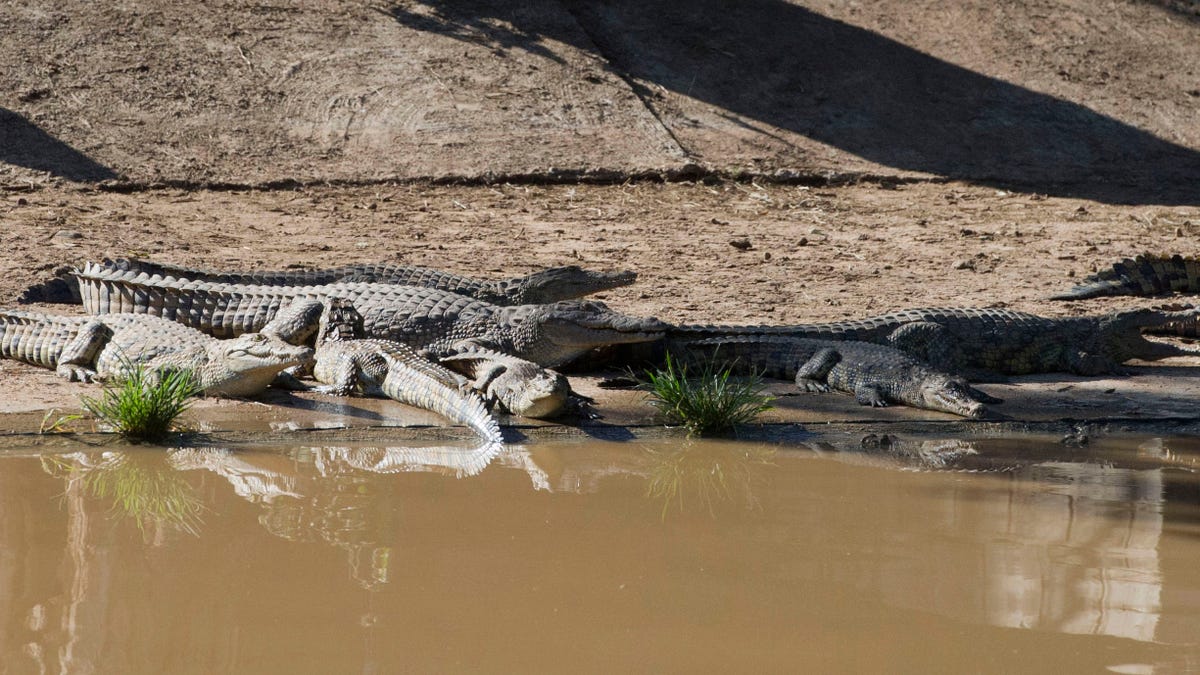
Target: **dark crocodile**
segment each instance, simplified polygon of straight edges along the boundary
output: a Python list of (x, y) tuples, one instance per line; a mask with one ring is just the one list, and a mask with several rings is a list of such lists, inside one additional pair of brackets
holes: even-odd
[(234, 340), (219, 340), (178, 323), (152, 316), (129, 314), (113, 314), (102, 316), (70, 316), (18, 311), (0, 311), (0, 356), (55, 370), (61, 376), (75, 382), (123, 376), (131, 365), (142, 365), (152, 372), (163, 370), (191, 370), (206, 395), (245, 396), (262, 392), (281, 370), (301, 363), (311, 357), (312, 350), (288, 343), (275, 336), (259, 333), (246, 334)]
[[(685, 325), (669, 328), (666, 338), (673, 341), (757, 335), (868, 342), (891, 345), (913, 355), (937, 369), (978, 381), (999, 381), (1005, 376), (1050, 372), (1066, 372), (1089, 376), (1123, 372), (1120, 364), (1133, 359), (1152, 361), (1170, 357), (1200, 355), (1200, 350), (1145, 338), (1143, 332), (1196, 322), (1197, 310), (1189, 308), (1181, 311), (1137, 309), (1096, 316), (1052, 318), (1004, 309), (972, 308), (927, 308), (904, 310), (870, 318), (823, 323), (785, 325)], [(656, 351), (661, 354), (661, 345), (621, 345), (606, 354), (590, 355), (574, 366), (581, 369), (601, 364), (634, 365), (653, 363)]]
[(684, 357), (684, 363), (692, 366), (713, 364), (743, 374), (756, 374), (771, 378), (792, 380), (804, 391), (827, 391), (831, 389), (852, 393), (860, 405), (883, 406), (894, 403), (975, 418), (984, 416), (988, 411), (984, 404), (1002, 402), (968, 385), (965, 380), (934, 369), (909, 354), (888, 346), (856, 341), (838, 341), (772, 336), (743, 336), (667, 342), (667, 351)]
[(502, 307), (446, 291), (411, 286), (359, 282), (306, 286), (260, 286), (161, 279), (89, 265), (77, 273), (85, 309), (92, 314), (122, 312), (151, 314), (180, 322), (221, 338), (262, 330), (283, 306), (296, 300), (342, 298), (351, 302), (364, 317), (366, 336), (398, 341), (441, 358), (475, 346), (506, 353), (550, 368), (562, 365), (598, 346), (658, 339), (667, 325), (655, 319), (623, 315), (596, 301), (561, 301), (549, 304)]
[[(594, 293), (632, 284), (638, 275), (631, 271), (591, 271), (572, 265), (551, 268), (519, 277), (504, 279), (477, 279), (424, 267), (386, 263), (349, 265), (335, 268), (237, 272), (219, 271), (130, 258), (99, 262), (95, 269), (126, 272), (154, 277), (257, 286), (312, 286), (343, 282), (360, 282), (418, 286), (448, 291), (499, 305), (539, 304), (582, 297)], [(64, 269), (56, 278), (28, 288), (17, 302), (61, 302), (78, 304), (82, 302), (78, 286)]]
[(1084, 279), (1083, 283), (1067, 291), (1050, 297), (1051, 300), (1075, 300), (1106, 296), (1154, 296), (1175, 293), (1200, 293), (1200, 258), (1177, 255), (1170, 256), (1143, 254), (1131, 259), (1127, 258), (1116, 262), (1108, 269), (1102, 270)]

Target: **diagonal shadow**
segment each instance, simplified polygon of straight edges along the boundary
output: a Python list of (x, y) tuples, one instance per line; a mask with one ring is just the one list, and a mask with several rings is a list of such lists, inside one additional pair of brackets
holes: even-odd
[(1200, 204), (1200, 152), (1170, 142), (1081, 105), (965, 69), (885, 37), (781, 0), (696, 0), (684, 3), (671, 0), (561, 0), (584, 30), (573, 32), (530, 17), (536, 14), (478, 0), (412, 0), (406, 7), (423, 7), (422, 11), (392, 9), (392, 17), (407, 26), (497, 47), (541, 53), (551, 39), (596, 52), (635, 83), (651, 83), (754, 121), (782, 128), (894, 169), (920, 172), (1000, 186), (1111, 203)]
[(119, 178), (117, 173), (50, 135), (20, 115), (0, 107), (0, 163), (19, 166), (39, 171), (45, 171), (57, 177), (77, 182), (109, 180)]

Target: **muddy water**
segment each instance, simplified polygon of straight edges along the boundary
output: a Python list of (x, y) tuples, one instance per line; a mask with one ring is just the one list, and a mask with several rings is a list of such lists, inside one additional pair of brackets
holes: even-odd
[(166, 452), (114, 447), (73, 451), (8, 451), (0, 460), (0, 659), (6, 672), (382, 673), (408, 671), (563, 672), (1197, 672), (1200, 660), (1200, 444), (1184, 439), (1139, 439), (1083, 450), (1030, 441), (902, 443), (885, 451), (847, 452), (830, 445), (787, 447), (654, 441), (514, 445), (494, 459), (456, 449), (412, 450), (371, 447), (195, 448)]

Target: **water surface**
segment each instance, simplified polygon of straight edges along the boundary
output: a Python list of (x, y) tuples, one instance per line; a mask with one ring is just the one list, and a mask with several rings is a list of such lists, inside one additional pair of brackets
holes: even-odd
[(494, 460), (457, 449), (384, 448), (375, 446), (146, 449), (112, 446), (64, 451), (11, 451), (0, 457), (0, 655), (7, 672), (385, 673), (405, 671), (564, 672), (797, 672), (1200, 672), (1200, 442), (1143, 438), (1078, 449), (1047, 441), (907, 442), (885, 451), (847, 452), (830, 445), (786, 446), (681, 441), (575, 442), (510, 446)]

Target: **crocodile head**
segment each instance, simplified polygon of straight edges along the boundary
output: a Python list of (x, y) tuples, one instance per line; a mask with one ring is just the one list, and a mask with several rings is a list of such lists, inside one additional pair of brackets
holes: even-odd
[(613, 311), (603, 303), (595, 301), (562, 301), (543, 305), (524, 305), (502, 308), (493, 316), (510, 331), (512, 348), (515, 355), (546, 367), (555, 367), (566, 363), (594, 348), (609, 345), (653, 341), (661, 338), (669, 326), (655, 318), (635, 317)]
[(1200, 317), (1200, 309), (1193, 308), (1182, 311), (1168, 311), (1144, 308), (1115, 312), (1102, 318), (1096, 335), (1100, 343), (1098, 351), (1115, 365), (1133, 359), (1153, 361), (1168, 357), (1200, 354), (1196, 350), (1184, 348), (1174, 344), (1147, 339), (1143, 333), (1148, 330), (1163, 329), (1163, 333), (1170, 334), (1172, 325), (1194, 325)]
[(511, 304), (539, 304), (571, 299), (610, 289), (632, 284), (637, 278), (636, 272), (630, 271), (606, 272), (585, 270), (576, 265), (551, 268), (518, 278), (495, 282), (497, 295), (504, 297)]
[(972, 388), (960, 379), (942, 374), (931, 374), (922, 379), (917, 393), (924, 407), (970, 418), (983, 417), (988, 411), (986, 405), (975, 398)]
[(233, 339), (213, 341), (207, 346), (205, 363), (196, 370), (205, 395), (228, 396), (246, 396), (262, 392), (281, 370), (307, 362), (312, 356), (312, 348), (290, 344), (277, 337), (261, 333), (247, 333)]
[(547, 418), (560, 414), (566, 406), (571, 389), (566, 377), (552, 370), (539, 367), (532, 363), (523, 363), (507, 366), (505, 370), (487, 385), (487, 392), (499, 401), (509, 413), (532, 418)]

